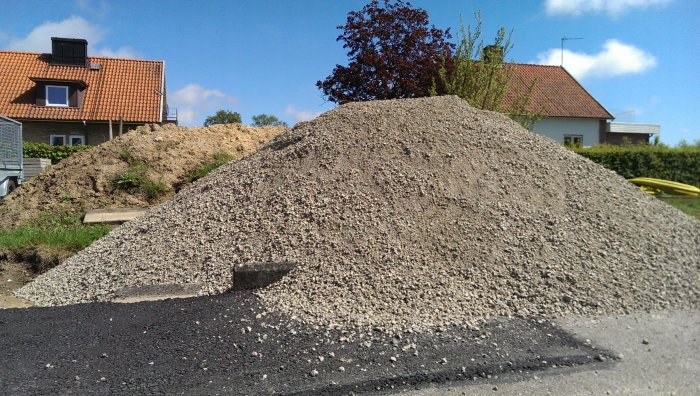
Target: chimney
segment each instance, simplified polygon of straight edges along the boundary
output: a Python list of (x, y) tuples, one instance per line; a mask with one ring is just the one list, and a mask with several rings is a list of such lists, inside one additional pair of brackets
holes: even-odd
[(87, 41), (83, 39), (62, 38), (56, 37), (52, 37), (52, 51), (51, 64), (56, 65), (78, 66), (83, 67), (88, 67), (87, 50)]

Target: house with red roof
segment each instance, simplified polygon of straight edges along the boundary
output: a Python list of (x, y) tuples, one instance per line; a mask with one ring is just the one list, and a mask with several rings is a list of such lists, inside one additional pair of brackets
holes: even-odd
[(601, 143), (615, 144), (630, 143), (648, 143), (651, 136), (659, 133), (660, 127), (656, 125), (613, 122), (614, 116), (603, 107), (578, 81), (561, 66), (551, 66), (528, 64), (513, 64), (514, 68), (512, 75), (514, 85), (522, 91), (532, 87), (531, 96), (527, 108), (530, 113), (545, 116), (534, 124), (531, 131), (544, 135), (564, 144), (590, 146)]
[(53, 51), (49, 54), (6, 51), (0, 51), (0, 114), (22, 122), (25, 141), (45, 143), (55, 145), (97, 145), (138, 126), (150, 123), (176, 122), (176, 118), (169, 118), (166, 98), (165, 75), (165, 65), (163, 61), (109, 58), (88, 56), (86, 40), (51, 37)]

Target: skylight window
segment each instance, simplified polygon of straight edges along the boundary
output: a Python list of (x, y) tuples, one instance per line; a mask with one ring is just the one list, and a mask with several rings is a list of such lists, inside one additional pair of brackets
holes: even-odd
[(46, 106), (64, 107), (68, 107), (69, 103), (68, 94), (68, 86), (62, 86), (46, 85)]

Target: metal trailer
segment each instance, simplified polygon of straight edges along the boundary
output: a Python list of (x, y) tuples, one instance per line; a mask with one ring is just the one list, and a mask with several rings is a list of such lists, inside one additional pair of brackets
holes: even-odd
[(24, 181), (24, 176), (22, 134), (22, 123), (6, 117), (0, 116), (0, 197), (3, 197), (11, 192)]

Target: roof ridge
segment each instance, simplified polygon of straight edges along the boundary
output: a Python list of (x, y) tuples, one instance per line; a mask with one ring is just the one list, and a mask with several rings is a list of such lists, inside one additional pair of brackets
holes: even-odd
[[(111, 57), (95, 55), (87, 55), (88, 59), (104, 59), (120, 61), (125, 61), (148, 62), (164, 62), (164, 60), (151, 59), (131, 58), (115, 57)], [(51, 55), (51, 53), (43, 52), (16, 51), (14, 50), (0, 50), (0, 53), (16, 54), (21, 55)]]
[(136, 58), (119, 58), (115, 57), (95, 56), (88, 56), (88, 59), (104, 59), (118, 61), (125, 61), (146, 62), (153, 62), (158, 63), (158, 62), (162, 63), (165, 61), (163, 60), (144, 59)]
[(562, 68), (563, 70), (563, 66), (559, 65), (545, 65), (541, 64), (525, 63), (513, 62), (513, 64), (517, 65), (528, 66), (543, 67)]

